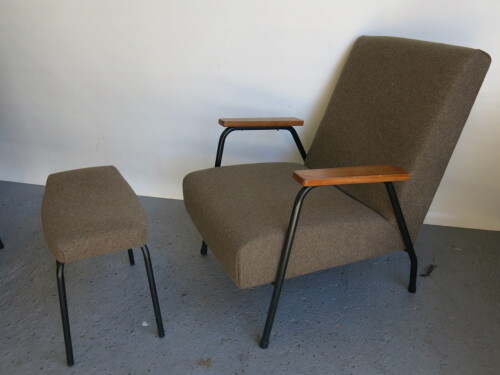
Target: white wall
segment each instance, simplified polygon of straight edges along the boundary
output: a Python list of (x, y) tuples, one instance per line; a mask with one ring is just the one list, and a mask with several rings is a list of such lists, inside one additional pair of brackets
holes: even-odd
[[(354, 39), (362, 34), (402, 36), (481, 48), (493, 55), (493, 64), (427, 218), (427, 223), (500, 230), (500, 157), (500, 64), (500, 2), (493, 0), (460, 1), (454, 0), (360, 0), (353, 2), (325, 0), (192, 0), (188, 1), (156, 0), (0, 0), (0, 180), (44, 184), (47, 175), (56, 171), (87, 166), (115, 164), (140, 195), (182, 198), (181, 181), (186, 172), (212, 166), (219, 132), (217, 117), (263, 116), (296, 116), (306, 119), (307, 125), (299, 131), (308, 148), (334, 85), (342, 62)], [(231, 134), (226, 151), (225, 164), (231, 163), (299, 159), (288, 134), (282, 132), (254, 133)]]

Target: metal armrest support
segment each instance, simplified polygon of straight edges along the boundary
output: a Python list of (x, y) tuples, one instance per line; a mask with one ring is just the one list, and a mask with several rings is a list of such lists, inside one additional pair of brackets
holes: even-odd
[(226, 138), (228, 134), (236, 130), (286, 130), (290, 132), (304, 161), (307, 154), (306, 153), (296, 131), (292, 126), (303, 126), (304, 121), (300, 119), (292, 117), (274, 117), (270, 118), (219, 118), (219, 124), (225, 127), (219, 139), (215, 164), (215, 168), (221, 165), (223, 151)]
[[(303, 120), (293, 117), (268, 117), (264, 118), (220, 118), (218, 122), (225, 128), (220, 136), (217, 151), (215, 163), (214, 167), (220, 167), (226, 138), (232, 132), (236, 130), (286, 130), (290, 132), (300, 153), (303, 160), (306, 158), (306, 153), (298, 135), (293, 126), (301, 126), (305, 123)], [(200, 252), (203, 255), (207, 255), (207, 245), (203, 240)]]
[(407, 291), (414, 294), (416, 290), (417, 258), (413, 246), (395, 190), (392, 182), (408, 180), (411, 176), (400, 168), (392, 165), (375, 165), (369, 166), (305, 170), (295, 171), (293, 177), (303, 186), (296, 197), (283, 246), (274, 284), (274, 288), (262, 337), (259, 346), (264, 349), (268, 347), (271, 332), (282, 288), (298, 222), (302, 204), (307, 194), (313, 189), (319, 186), (326, 186), (346, 184), (375, 183), (384, 183), (388, 193), (398, 224), (403, 241), (411, 262), (409, 286)]

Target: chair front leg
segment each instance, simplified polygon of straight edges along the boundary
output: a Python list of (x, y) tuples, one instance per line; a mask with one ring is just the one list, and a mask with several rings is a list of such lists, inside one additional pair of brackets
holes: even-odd
[(296, 197), (291, 216), (280, 259), (274, 284), (274, 288), (272, 297), (268, 311), (266, 322), (262, 337), (260, 343), (261, 348), (266, 349), (269, 344), (269, 340), (279, 300), (284, 280), (294, 238), (303, 201), (308, 192), (315, 187), (304, 187), (299, 192)]
[(202, 242), (202, 246), (200, 252), (201, 255), (206, 256), (207, 254), (207, 245), (205, 241), (203, 240)]
[(403, 214), (392, 182), (386, 182), (385, 185), (393, 208), (398, 224), (399, 228), (405, 247), (405, 249), (409, 256), (411, 264), (410, 273), (409, 285), (408, 290), (411, 294), (416, 292), (416, 282), (418, 263), (416, 255), (411, 238), (409, 234)]

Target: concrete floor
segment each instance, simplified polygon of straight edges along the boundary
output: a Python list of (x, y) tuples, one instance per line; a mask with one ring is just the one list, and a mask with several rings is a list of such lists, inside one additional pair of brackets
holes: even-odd
[(153, 198), (141, 198), (151, 220), (150, 247), (166, 333), (163, 339), (158, 339), (142, 256), (136, 251), (136, 266), (129, 267), (126, 251), (66, 265), (67, 292), (76, 365), (69, 369), (66, 364), (55, 277), (55, 263), (44, 242), (39, 215), (43, 186), (0, 182), (0, 235), (6, 247), (0, 251), (0, 374), (281, 374), (440, 374), (483, 375), (500, 373), (500, 233), (425, 225), (416, 244), (420, 265), (416, 295), (405, 292), (409, 264), (406, 254), (402, 252), (286, 281), (269, 349), (261, 350), (257, 344), (264, 322), (271, 291), (271, 285), (238, 291), (212, 256), (200, 257), (199, 252), (200, 240), (183, 207), (182, 201)]

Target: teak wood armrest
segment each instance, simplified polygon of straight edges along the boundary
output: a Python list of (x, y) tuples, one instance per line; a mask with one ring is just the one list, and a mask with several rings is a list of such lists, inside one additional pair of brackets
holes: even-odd
[(373, 183), (400, 181), (408, 180), (411, 175), (395, 165), (370, 165), (368, 166), (362, 166), (338, 168), (316, 169), (295, 171), (293, 175), (294, 179), (304, 187), (316, 186), (337, 185), (350, 184)]
[(219, 118), (219, 124), (225, 127), (234, 128), (243, 127), (245, 128), (250, 127), (279, 127), (302, 126), (304, 123), (304, 121), (298, 118), (292, 117), (267, 117), (263, 118)]

